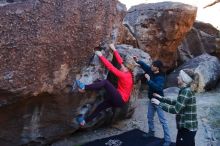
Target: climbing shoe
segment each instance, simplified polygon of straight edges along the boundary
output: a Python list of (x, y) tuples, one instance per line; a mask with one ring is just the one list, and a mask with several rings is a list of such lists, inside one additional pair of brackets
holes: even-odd
[(149, 133), (145, 133), (141, 136), (144, 138), (153, 137), (156, 135), (154, 135), (154, 131), (149, 131)]
[(76, 118), (77, 123), (81, 126), (84, 126), (86, 123), (84, 117), (81, 115), (77, 117)]
[(163, 146), (170, 146), (171, 144), (171, 142), (169, 141), (165, 141), (163, 144)]
[(83, 83), (78, 80), (76, 80), (76, 84), (80, 90), (81, 89), (84, 90), (85, 88), (85, 84)]

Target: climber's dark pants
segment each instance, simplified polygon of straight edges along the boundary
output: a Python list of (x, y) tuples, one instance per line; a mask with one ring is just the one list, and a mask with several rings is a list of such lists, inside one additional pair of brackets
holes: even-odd
[(102, 80), (100, 81), (99, 81), (89, 85), (86, 85), (85, 88), (87, 90), (98, 90), (102, 88), (103, 88), (107, 91), (106, 92), (104, 96), (104, 101), (98, 105), (94, 112), (89, 116), (86, 118), (86, 122), (88, 122), (90, 121), (98, 115), (101, 111), (110, 107), (121, 107), (126, 103), (123, 100), (121, 95), (117, 89), (107, 80)]

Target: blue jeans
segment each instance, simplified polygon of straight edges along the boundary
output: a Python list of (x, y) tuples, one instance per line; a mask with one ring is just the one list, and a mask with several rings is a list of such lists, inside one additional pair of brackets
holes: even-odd
[(154, 117), (155, 111), (157, 112), (159, 120), (163, 128), (164, 134), (164, 140), (168, 142), (172, 141), (171, 140), (169, 132), (168, 123), (165, 117), (164, 112), (161, 108), (155, 105), (149, 101), (148, 106), (148, 111), (147, 116), (148, 120), (149, 132), (153, 132), (155, 131), (154, 128)]

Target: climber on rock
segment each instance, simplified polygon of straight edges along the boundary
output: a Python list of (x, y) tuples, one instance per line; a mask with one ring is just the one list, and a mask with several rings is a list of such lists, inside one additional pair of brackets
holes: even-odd
[(108, 108), (113, 107), (121, 107), (126, 104), (129, 100), (132, 91), (133, 85), (133, 76), (132, 72), (134, 67), (135, 67), (135, 62), (133, 61), (124, 62), (118, 52), (115, 48), (114, 44), (109, 45), (117, 61), (120, 65), (120, 69), (118, 69), (111, 64), (102, 54), (101, 51), (95, 51), (95, 53), (99, 58), (108, 70), (114, 74), (118, 79), (118, 86), (117, 88), (113, 86), (113, 85), (110, 81), (106, 80), (97, 81), (97, 82), (87, 85), (86, 85), (78, 80), (76, 80), (76, 84), (78, 87), (79, 92), (83, 93), (88, 90), (98, 90), (102, 88), (104, 88), (106, 92), (104, 96), (104, 101), (97, 106), (97, 107), (92, 114), (87, 117), (82, 116), (78, 116), (76, 119), (77, 123), (81, 126), (85, 126), (84, 125), (92, 120), (102, 111)]

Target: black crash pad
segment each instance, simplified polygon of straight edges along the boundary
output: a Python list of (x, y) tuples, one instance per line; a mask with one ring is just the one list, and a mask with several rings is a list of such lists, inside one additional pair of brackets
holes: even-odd
[[(117, 135), (116, 135), (109, 137), (92, 141), (93, 142), (89, 142), (81, 146), (162, 146), (163, 142), (164, 142), (163, 139), (155, 137), (149, 137), (147, 138), (142, 136), (145, 132), (142, 131), (138, 129), (134, 129), (127, 132)], [(175, 146), (175, 143), (173, 143), (169, 146)]]

